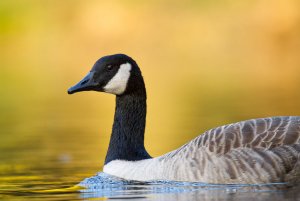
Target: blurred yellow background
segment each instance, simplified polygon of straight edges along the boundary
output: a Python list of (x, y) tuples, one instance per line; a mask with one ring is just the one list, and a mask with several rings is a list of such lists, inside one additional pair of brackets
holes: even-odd
[(252, 118), (282, 115), (300, 115), (300, 1), (296, 0), (197, 0), (169, 0), (163, 1), (113, 0), (109, 1), (91, 0), (26, 0), (0, 0), (0, 96), (0, 130), (0, 159), (15, 166), (1, 167), (15, 172), (22, 171), (45, 164), (45, 169), (50, 161), (55, 164), (66, 164), (70, 166), (93, 167), (88, 173), (92, 174), (101, 167), (104, 160), (112, 125), (114, 110), (114, 96), (101, 93), (87, 92), (69, 96), (66, 89), (76, 83), (87, 73), (98, 58), (108, 54), (124, 53), (134, 58), (142, 70), (148, 93), (148, 112), (146, 132), (146, 147), (152, 156), (157, 156), (176, 148), (208, 129), (225, 124)]

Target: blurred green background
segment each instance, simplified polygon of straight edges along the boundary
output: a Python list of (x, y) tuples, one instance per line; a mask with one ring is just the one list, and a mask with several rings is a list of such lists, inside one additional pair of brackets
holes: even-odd
[(119, 1), (81, 0), (0, 0), (0, 150), (0, 176), (3, 175), (0, 186), (12, 180), (14, 175), (18, 175), (17, 180), (38, 178), (47, 174), (49, 178), (60, 175), (62, 179), (77, 182), (84, 177), (101, 170), (109, 140), (114, 112), (114, 99), (112, 95), (89, 92), (69, 96), (66, 92), (69, 87), (77, 82), (87, 73), (98, 58), (108, 54), (121, 53), (128, 54), (136, 60), (142, 70), (148, 93), (148, 112), (146, 132), (146, 147), (152, 156), (157, 156), (176, 148), (208, 129), (225, 124), (252, 118), (282, 115), (300, 115), (300, 1), (296, 0), (186, 0), (168, 0), (164, 1), (128, 0)]

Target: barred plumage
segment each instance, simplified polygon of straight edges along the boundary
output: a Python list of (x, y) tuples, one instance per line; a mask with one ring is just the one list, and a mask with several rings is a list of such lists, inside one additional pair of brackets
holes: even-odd
[(159, 157), (155, 158), (132, 162), (128, 161), (113, 161), (105, 166), (104, 172), (119, 176), (123, 178), (138, 180), (152, 180), (161, 179), (181, 181), (189, 181), (213, 183), (261, 183), (284, 182), (294, 182), (299, 181), (300, 177), (300, 117), (278, 117), (255, 119), (236, 123), (223, 126), (209, 130), (178, 149)]

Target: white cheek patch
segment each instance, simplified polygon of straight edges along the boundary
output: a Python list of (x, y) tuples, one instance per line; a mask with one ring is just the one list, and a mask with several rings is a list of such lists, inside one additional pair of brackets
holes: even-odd
[(118, 95), (123, 94), (127, 86), (128, 81), (130, 76), (130, 72), (132, 67), (130, 63), (126, 63), (121, 65), (120, 66), (118, 71), (115, 75), (103, 88), (105, 92), (114, 94)]

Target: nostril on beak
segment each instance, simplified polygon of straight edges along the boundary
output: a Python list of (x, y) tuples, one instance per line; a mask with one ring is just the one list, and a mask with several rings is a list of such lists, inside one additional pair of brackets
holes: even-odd
[(86, 91), (93, 90), (93, 87), (97, 85), (96, 84), (93, 80), (93, 76), (94, 72), (89, 72), (82, 80), (75, 85), (71, 87), (68, 91), (69, 94), (71, 94), (82, 91)]
[(88, 79), (83, 81), (80, 83), (81, 86), (87, 83), (89, 80)]

